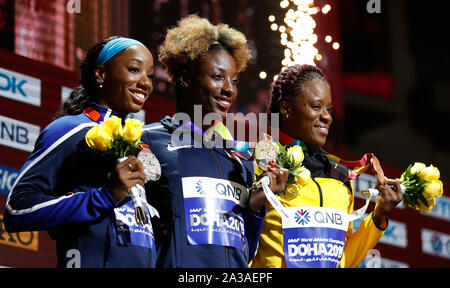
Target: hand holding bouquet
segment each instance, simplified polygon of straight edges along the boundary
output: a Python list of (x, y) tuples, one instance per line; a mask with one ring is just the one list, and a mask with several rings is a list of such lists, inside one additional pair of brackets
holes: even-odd
[[(310, 171), (303, 166), (302, 165), (304, 158), (304, 154), (301, 146), (296, 145), (287, 149), (283, 144), (272, 142), (277, 152), (276, 162), (283, 168), (288, 169), (289, 173), (288, 180), (287, 178), (285, 192), (292, 193), (290, 194), (299, 195), (294, 191), (298, 191), (301, 187), (301, 186), (306, 185), (311, 177)], [(264, 172), (255, 164), (255, 172), (257, 176)]]
[[(435, 204), (435, 198), (443, 196), (443, 183), (439, 180), (440, 176), (440, 170), (432, 165), (427, 167), (424, 163), (417, 162), (408, 167), (399, 180), (403, 195), (403, 206), (407, 207), (426, 213), (433, 211)], [(372, 195), (378, 196), (379, 192), (377, 189), (372, 188), (367, 190), (361, 191), (362, 195), (368, 198)]]
[[(117, 162), (123, 162), (131, 155), (135, 156), (139, 153), (142, 133), (142, 129), (143, 123), (135, 119), (128, 119), (125, 121), (125, 125), (122, 125), (122, 120), (118, 117), (112, 116), (102, 123), (95, 126), (89, 130), (85, 136), (85, 141), (90, 148), (95, 150), (101, 152), (103, 157), (112, 157), (112, 159), (117, 159)], [(145, 198), (145, 192), (142, 186), (136, 185), (129, 191), (135, 210), (136, 223), (145, 224), (149, 223), (149, 220), (145, 212), (143, 201), (146, 203)], [(132, 169), (131, 165), (129, 163), (130, 173)]]

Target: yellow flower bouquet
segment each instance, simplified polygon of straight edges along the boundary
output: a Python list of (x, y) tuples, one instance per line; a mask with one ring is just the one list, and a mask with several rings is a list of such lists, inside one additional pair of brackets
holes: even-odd
[[(288, 148), (280, 143), (272, 142), (275, 146), (278, 153), (276, 162), (282, 167), (289, 170), (289, 174), (285, 191), (292, 194), (297, 195), (295, 191), (299, 191), (300, 187), (307, 184), (311, 177), (311, 174), (309, 170), (303, 166), (304, 154), (301, 146), (296, 145)], [(258, 175), (262, 174), (264, 172), (255, 164), (255, 174)]]
[(424, 163), (417, 162), (408, 167), (405, 172), (401, 175), (400, 182), (404, 189), (404, 194), (403, 205), (425, 213), (429, 213), (434, 209), (435, 203), (435, 198), (443, 196), (443, 183), (439, 180), (440, 176), (440, 172), (438, 168), (431, 165), (427, 167)]
[(114, 156), (115, 159), (119, 159), (131, 155), (136, 155), (139, 150), (140, 139), (142, 135), (142, 129), (143, 123), (135, 119), (128, 119), (125, 121), (125, 125), (122, 125), (122, 119), (116, 116), (112, 116), (102, 123), (95, 126), (88, 131), (85, 137), (85, 140), (88, 146), (92, 149)]
[[(125, 161), (130, 154), (136, 156), (140, 150), (142, 131), (143, 123), (138, 120), (130, 118), (125, 121), (125, 125), (122, 125), (122, 119), (116, 116), (112, 116), (100, 124), (98, 124), (90, 129), (85, 136), (85, 141), (89, 147), (95, 151), (99, 152), (102, 156), (114, 159), (118, 162)], [(145, 194), (143, 187), (136, 187), (137, 185), (130, 190), (129, 194), (133, 202), (135, 210), (135, 216), (138, 223), (143, 224), (149, 223), (148, 217), (146, 215), (143, 203), (141, 202), (146, 202), (145, 198), (139, 195)]]

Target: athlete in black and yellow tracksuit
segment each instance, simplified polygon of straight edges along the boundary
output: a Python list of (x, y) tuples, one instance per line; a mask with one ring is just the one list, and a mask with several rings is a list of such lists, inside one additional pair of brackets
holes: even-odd
[[(305, 144), (305, 158), (303, 164), (311, 173), (311, 178), (308, 183), (299, 189), (296, 186), (288, 184), (286, 189), (291, 189), (293, 193), (286, 192), (278, 195), (280, 202), (286, 207), (314, 206), (336, 208), (351, 213), (354, 206), (354, 197), (350, 180), (347, 176), (349, 172), (347, 168), (337, 164), (327, 157), (323, 155), (323, 151), (316, 147)], [(264, 221), (259, 243), (258, 251), (251, 264), (251, 268), (260, 268), (264, 267), (275, 268), (285, 268), (286, 264), (283, 246), (283, 237), (281, 216), (277, 212), (270, 204), (267, 204), (267, 214)], [(373, 248), (383, 235), (387, 226), (387, 222), (381, 224), (381, 227), (374, 224), (372, 213), (362, 221), (357, 231), (353, 231), (351, 222), (350, 222), (346, 236), (345, 246), (342, 258), (340, 263), (340, 267), (355, 267), (364, 259), (368, 251)], [(290, 148), (290, 143), (285, 143), (280, 142)]]

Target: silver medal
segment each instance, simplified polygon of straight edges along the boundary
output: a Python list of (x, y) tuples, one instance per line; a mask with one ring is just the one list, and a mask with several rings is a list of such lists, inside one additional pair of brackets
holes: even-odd
[(161, 175), (161, 168), (160, 163), (156, 157), (152, 152), (143, 150), (137, 155), (137, 159), (141, 161), (142, 162), (144, 166), (144, 170), (146, 175), (147, 181), (155, 181), (159, 179)]

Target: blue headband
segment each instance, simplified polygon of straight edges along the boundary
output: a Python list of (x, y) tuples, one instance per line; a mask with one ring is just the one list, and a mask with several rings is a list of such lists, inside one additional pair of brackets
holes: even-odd
[(104, 64), (111, 58), (121, 51), (131, 46), (138, 45), (146, 47), (145, 46), (145, 45), (138, 41), (133, 39), (120, 37), (122, 38), (117, 38), (110, 41), (102, 48), (97, 59), (97, 65), (102, 65)]

